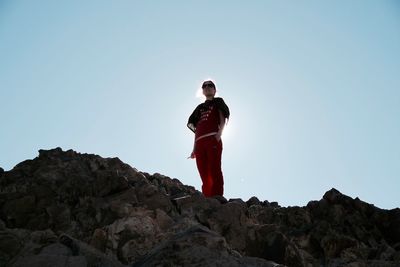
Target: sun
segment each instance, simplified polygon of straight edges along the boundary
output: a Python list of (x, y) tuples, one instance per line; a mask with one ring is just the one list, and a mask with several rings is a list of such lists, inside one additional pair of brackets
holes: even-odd
[(233, 133), (233, 128), (231, 122), (228, 121), (228, 122), (225, 126), (222, 133), (222, 137), (225, 141), (226, 140), (230, 139)]
[(195, 97), (203, 101), (206, 99), (204, 95), (203, 96), (203, 92), (201, 87), (199, 87), (196, 92), (196, 93)]

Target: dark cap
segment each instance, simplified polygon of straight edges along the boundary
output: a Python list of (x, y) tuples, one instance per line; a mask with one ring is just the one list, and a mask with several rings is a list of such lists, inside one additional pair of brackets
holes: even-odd
[(214, 88), (216, 88), (216, 87), (213, 81), (209, 80), (205, 80), (207, 81), (204, 81), (202, 85), (202, 89), (203, 89), (207, 86), (211, 86), (210, 85)]

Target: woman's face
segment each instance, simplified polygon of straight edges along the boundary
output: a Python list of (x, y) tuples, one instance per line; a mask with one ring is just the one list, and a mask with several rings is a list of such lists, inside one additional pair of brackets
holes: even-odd
[(203, 88), (203, 94), (207, 97), (214, 97), (216, 92), (216, 89), (211, 85), (205, 85)]

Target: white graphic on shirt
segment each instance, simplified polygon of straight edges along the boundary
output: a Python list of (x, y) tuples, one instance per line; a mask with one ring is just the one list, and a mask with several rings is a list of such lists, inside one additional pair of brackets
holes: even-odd
[(203, 121), (207, 121), (209, 116), (211, 113), (213, 109), (213, 106), (208, 107), (207, 109), (203, 110), (201, 110), (201, 113), (200, 122)]

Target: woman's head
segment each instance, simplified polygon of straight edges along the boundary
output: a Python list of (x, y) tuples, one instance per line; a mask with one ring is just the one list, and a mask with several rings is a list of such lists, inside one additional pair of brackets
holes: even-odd
[(206, 97), (207, 99), (211, 99), (215, 96), (216, 92), (216, 87), (213, 81), (209, 80), (205, 80), (202, 85), (203, 93)]

